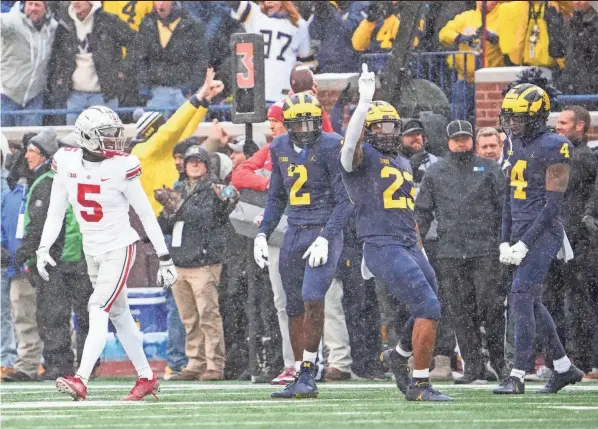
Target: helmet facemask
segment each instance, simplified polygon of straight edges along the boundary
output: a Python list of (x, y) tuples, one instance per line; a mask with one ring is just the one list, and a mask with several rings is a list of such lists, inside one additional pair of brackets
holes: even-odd
[(375, 122), (365, 129), (365, 141), (384, 154), (396, 154), (400, 148), (401, 142), (402, 122), (399, 120), (384, 120), (382, 121)]
[(548, 113), (540, 113), (535, 115), (512, 113), (503, 111), (500, 114), (500, 122), (502, 127), (506, 134), (509, 134), (516, 138), (521, 138), (533, 136), (540, 129), (545, 125), (548, 118)]
[(295, 119), (289, 119), (284, 121), (284, 124), (293, 143), (298, 147), (302, 148), (314, 145), (320, 138), (322, 131), (322, 117), (298, 117)]

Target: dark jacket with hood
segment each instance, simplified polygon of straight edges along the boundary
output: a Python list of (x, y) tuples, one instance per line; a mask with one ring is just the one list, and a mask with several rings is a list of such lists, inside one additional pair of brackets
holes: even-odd
[(173, 230), (177, 222), (183, 222), (181, 246), (177, 247), (172, 247), (172, 240), (167, 247), (176, 267), (190, 268), (214, 265), (222, 262), (227, 235), (228, 216), (233, 208), (228, 202), (220, 200), (212, 188), (212, 184), (217, 183), (217, 179), (211, 176), (197, 182), (193, 188), (186, 179), (175, 184), (174, 190), (180, 192), (182, 197), (181, 203), (173, 214), (165, 208), (158, 217), (158, 221), (164, 234), (173, 235)]
[(415, 210), (421, 236), (425, 237), (435, 216), (438, 222), (438, 258), (471, 258), (498, 254), (502, 211), (506, 181), (499, 165), (495, 162), (473, 155), (473, 151), (461, 154), (450, 152), (446, 157), (431, 165), (424, 176), (415, 204)]
[[(100, 88), (105, 100), (110, 100), (123, 94), (126, 80), (119, 77), (119, 73), (129, 77), (133, 72), (133, 62), (130, 55), (123, 59), (123, 47), (130, 53), (135, 45), (137, 33), (115, 15), (111, 14), (92, 6), (93, 26), (87, 40), (99, 82)], [(76, 60), (79, 46), (74, 19), (68, 13), (64, 13), (59, 19), (59, 23), (52, 50), (49, 83), (50, 92), (53, 102), (58, 105), (64, 104), (72, 91), (72, 76), (77, 67)]]
[(571, 155), (569, 183), (565, 193), (564, 216), (564, 225), (569, 239), (574, 246), (585, 234), (584, 227), (581, 222), (586, 207), (589, 203), (591, 199), (595, 182), (597, 177), (598, 167), (598, 160), (587, 144), (587, 138), (578, 141), (572, 140), (574, 149)]
[[(17, 251), (15, 257), (15, 266), (20, 267), (28, 261), (35, 259), (35, 253), (39, 246), (50, 203), (50, 198), (54, 175), (49, 162), (40, 166), (33, 174), (29, 181), (29, 192), (27, 198), (25, 216), (25, 234)], [(65, 221), (63, 224), (59, 236), (50, 250), (50, 255), (56, 262), (60, 261), (62, 256), (65, 242)], [(27, 264), (32, 267), (32, 260)]]

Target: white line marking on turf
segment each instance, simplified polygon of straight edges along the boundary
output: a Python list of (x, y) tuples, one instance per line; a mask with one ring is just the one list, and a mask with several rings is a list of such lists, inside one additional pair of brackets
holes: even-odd
[(598, 410), (598, 406), (571, 406), (562, 405), (558, 406), (552, 406), (542, 407), (545, 408), (563, 409), (570, 410), (584, 410), (582, 411), (589, 410)]
[[(271, 385), (267, 384), (203, 384), (199, 382), (194, 384), (180, 384), (176, 382), (161, 382), (161, 390), (249, 390), (253, 389), (260, 390), (274, 390), (281, 389), (282, 386)], [(318, 388), (322, 390), (340, 390), (347, 389), (351, 390), (366, 389), (396, 389), (395, 383), (369, 383), (365, 384), (357, 383), (335, 383), (318, 383)], [(54, 390), (56, 386), (52, 383), (37, 383), (33, 384), (25, 383), (19, 383), (9, 384), (3, 383), (0, 387), (0, 391), (4, 392), (12, 390), (37, 390), (41, 391)], [(443, 390), (490, 390), (493, 386), (491, 383), (486, 385), (465, 385), (443, 384), (439, 383), (435, 386)], [(97, 384), (92, 382), (89, 388), (95, 390), (127, 389), (134, 383), (110, 384)], [(578, 391), (598, 391), (598, 384), (591, 383), (594, 385), (583, 385), (567, 386), (565, 390)], [(540, 385), (542, 384), (529, 384), (531, 386)]]
[[(398, 423), (405, 425), (437, 424), (463, 424), (463, 420), (431, 419), (419, 419), (409, 420), (403, 419), (397, 422), (396, 417), (385, 419), (378, 419), (346, 420), (342, 422), (342, 426), (357, 425), (368, 425), (368, 427), (377, 424)], [(550, 419), (526, 418), (515, 418), (513, 419), (475, 419), (469, 420), (466, 422), (479, 424), (490, 423), (513, 423), (542, 422), (553, 423), (560, 420), (552, 418)], [(196, 420), (189, 422), (172, 422), (164, 421), (160, 422), (160, 427), (176, 427), (189, 426), (193, 427), (204, 426), (231, 426), (231, 422), (215, 421), (200, 421)], [(289, 425), (294, 428), (297, 424), (297, 420), (277, 420), (253, 420), (235, 421), (233, 426), (262, 426), (270, 424), (275, 424), (279, 426)], [(105, 424), (102, 427), (117, 427), (119, 428), (128, 427), (138, 428), (143, 427), (155, 427), (155, 423), (143, 423), (137, 422), (127, 423), (121, 422), (115, 425)], [(98, 424), (74, 424), (72, 425), (60, 423), (62, 428), (83, 429), (88, 429), (97, 428)], [(35, 429), (55, 429), (57, 426), (49, 425), (39, 425), (35, 424)], [(594, 419), (576, 419), (576, 423), (584, 421), (594, 421)], [(568, 421), (565, 417), (562, 421)]]

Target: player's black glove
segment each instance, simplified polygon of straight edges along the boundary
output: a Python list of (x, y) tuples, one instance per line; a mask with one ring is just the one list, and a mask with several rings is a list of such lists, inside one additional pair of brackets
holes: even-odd
[(371, 1), (366, 12), (367, 16), (367, 20), (371, 22), (375, 22), (380, 19), (384, 19), (388, 14), (389, 9), (391, 2), (389, 1)]
[(409, 159), (412, 169), (414, 173), (419, 170), (420, 166), (425, 164), (430, 161), (429, 160), (430, 156), (428, 152), (424, 151), (421, 151), (411, 156)]
[(590, 234), (590, 236), (598, 236), (598, 219), (594, 218), (593, 216), (587, 215), (583, 217), (582, 222), (585, 227)]
[(470, 46), (472, 45), (476, 38), (478, 38), (477, 34), (469, 35), (459, 34), (455, 39), (455, 44), (459, 44), (464, 43)]

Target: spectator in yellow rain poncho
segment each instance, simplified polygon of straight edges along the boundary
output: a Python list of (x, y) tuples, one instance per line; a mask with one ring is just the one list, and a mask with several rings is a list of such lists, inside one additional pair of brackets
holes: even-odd
[(157, 217), (162, 209), (161, 204), (157, 202), (154, 196), (154, 191), (165, 186), (170, 188), (179, 176), (172, 158), (172, 152), (175, 145), (191, 136), (208, 111), (208, 107), (212, 98), (220, 93), (224, 87), (222, 82), (214, 79), (215, 72), (210, 67), (206, 74), (206, 79), (203, 85), (196, 94), (190, 97), (166, 122), (161, 114), (154, 112), (147, 112), (142, 115), (137, 122), (137, 142), (130, 151), (139, 158), (144, 173), (140, 179), (144, 190)]

